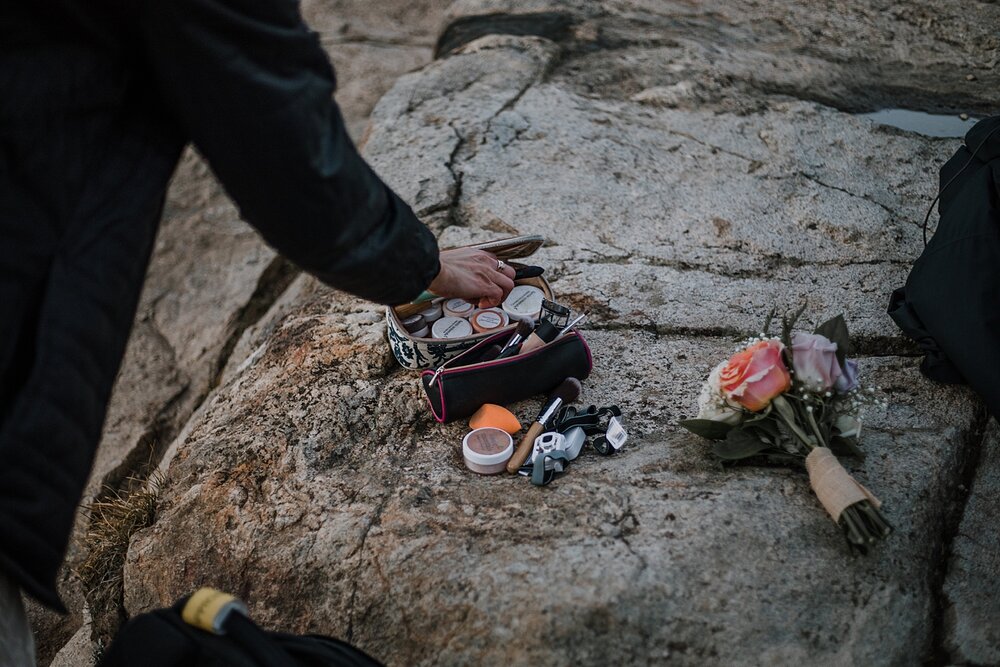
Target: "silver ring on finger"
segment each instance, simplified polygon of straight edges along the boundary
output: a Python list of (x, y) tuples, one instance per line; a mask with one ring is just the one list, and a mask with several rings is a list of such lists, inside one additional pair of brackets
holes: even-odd
[(497, 270), (498, 271), (502, 272), (506, 265), (503, 261), (498, 259)]

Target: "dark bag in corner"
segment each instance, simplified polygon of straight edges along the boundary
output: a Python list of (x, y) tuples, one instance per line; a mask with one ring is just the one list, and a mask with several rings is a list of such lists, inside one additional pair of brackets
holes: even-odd
[(129, 621), (117, 635), (100, 662), (100, 667), (274, 667), (383, 667), (380, 663), (358, 649), (338, 640), (318, 635), (302, 636), (263, 630), (249, 619), (242, 604), (226, 594), (210, 589), (201, 589), (188, 598), (183, 598), (172, 607), (139, 615)]
[(1000, 305), (1000, 117), (992, 117), (979, 122), (967, 133), (965, 145), (941, 169), (940, 221), (934, 235), (913, 267), (904, 286), (893, 293), (888, 312), (898, 326), (919, 344), (926, 356), (920, 370), (932, 380), (953, 383), (968, 383), (981, 395), (993, 415), (1000, 416)]
[(550, 392), (568, 377), (574, 377), (582, 381), (588, 377), (592, 369), (592, 356), (588, 345), (579, 332), (574, 330), (556, 340), (530, 352), (503, 359), (480, 362), (480, 358), (488, 347), (495, 343), (502, 344), (512, 336), (513, 332), (503, 331), (485, 340), (433, 371), (423, 371), (421, 378), (431, 409), (438, 422), (445, 423), (471, 416), (485, 403), (507, 405), (534, 395)]

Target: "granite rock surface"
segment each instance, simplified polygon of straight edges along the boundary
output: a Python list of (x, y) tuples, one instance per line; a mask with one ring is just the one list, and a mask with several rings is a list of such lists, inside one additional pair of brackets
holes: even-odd
[(949, 567), (944, 589), (947, 602), (945, 612), (946, 646), (951, 656), (957, 664), (991, 665), (1000, 664), (1000, 541), (996, 518), (996, 506), (1000, 493), (1000, 431), (993, 420), (981, 445), (980, 459), (971, 488), (964, 515), (952, 545)]
[[(520, 478), (474, 476), (461, 465), (462, 423), (441, 427), (429, 419), (416, 378), (396, 366), (386, 345), (381, 311), (300, 277), (234, 342), (216, 387), (185, 424), (159, 464), (167, 476), (154, 524), (134, 537), (125, 568), (125, 607), (129, 615), (166, 604), (201, 584), (241, 595), (260, 623), (292, 631), (330, 633), (350, 640), (391, 664), (900, 664), (992, 661), (997, 646), (980, 622), (999, 593), (995, 562), (965, 535), (967, 524), (989, 532), (992, 458), (982, 405), (965, 389), (934, 385), (920, 377), (916, 352), (884, 315), (885, 302), (921, 249), (919, 223), (935, 192), (937, 169), (959, 144), (877, 125), (852, 113), (887, 105), (985, 114), (997, 85), (996, 6), (989, 4), (830, 2), (790, 8), (787, 3), (461, 0), (450, 7), (434, 63), (400, 78), (375, 107), (365, 140), (365, 155), (449, 246), (532, 232), (549, 239), (536, 256), (561, 300), (591, 315), (584, 331), (596, 359), (582, 402), (620, 404), (632, 438), (621, 454), (606, 459), (589, 452), (552, 486), (539, 490)], [(805, 300), (809, 323), (844, 311), (866, 379), (889, 395), (890, 406), (866, 414), (865, 459), (848, 467), (883, 500), (897, 532), (873, 555), (854, 557), (811, 493), (803, 472), (777, 467), (719, 465), (704, 443), (675, 426), (694, 411), (698, 388), (712, 366), (758, 329), (772, 306), (792, 308)], [(512, 407), (527, 422), (539, 406), (536, 398)]]

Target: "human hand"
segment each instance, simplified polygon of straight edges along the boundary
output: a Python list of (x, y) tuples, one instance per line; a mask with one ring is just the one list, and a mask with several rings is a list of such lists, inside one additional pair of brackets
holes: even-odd
[(438, 296), (449, 298), (462, 298), (477, 304), (481, 308), (498, 307), (513, 288), (514, 269), (506, 264), (500, 264), (494, 254), (470, 248), (459, 248), (440, 252), (440, 271), (429, 287), (429, 291)]

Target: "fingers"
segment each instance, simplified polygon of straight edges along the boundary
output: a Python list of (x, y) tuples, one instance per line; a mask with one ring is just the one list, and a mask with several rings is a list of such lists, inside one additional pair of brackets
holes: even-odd
[(461, 248), (441, 252), (442, 269), (431, 285), (431, 291), (440, 296), (465, 298), (470, 300), (478, 300), (480, 308), (499, 306), (513, 288), (515, 272), (514, 268), (498, 262), (496, 256), (491, 253), (470, 248)]
[(502, 292), (502, 296), (501, 300), (507, 296), (514, 287), (514, 282), (511, 278), (504, 274), (496, 271), (496, 275), (492, 278), (495, 284), (501, 288)]
[(494, 255), (490, 253), (482, 253), (490, 259), (490, 265), (493, 270), (493, 274), (489, 277), (500, 286), (504, 291), (504, 297), (513, 288), (516, 271), (513, 267), (501, 261)]
[(515, 269), (506, 263), (499, 260), (493, 253), (483, 252), (483, 254), (490, 259), (490, 267), (494, 270), (512, 280), (515, 278)]
[(478, 304), (480, 308), (490, 308), (498, 306), (502, 302), (505, 295), (501, 288), (496, 283), (492, 283), (484, 288), (484, 294), (480, 299)]
[(513, 281), (515, 276), (515, 269), (511, 266), (505, 263), (504, 263), (498, 273), (500, 273), (507, 278)]
[[(489, 307), (499, 306), (514, 287), (514, 269), (504, 264), (500, 265), (499, 271), (496, 263), (498, 261), (492, 254), (484, 253), (488, 256), (491, 264), (491, 270), (487, 273), (487, 277), (492, 284), (489, 292), (483, 294), (482, 302), (489, 302)], [(494, 291), (492, 287), (499, 287), (499, 293)]]

